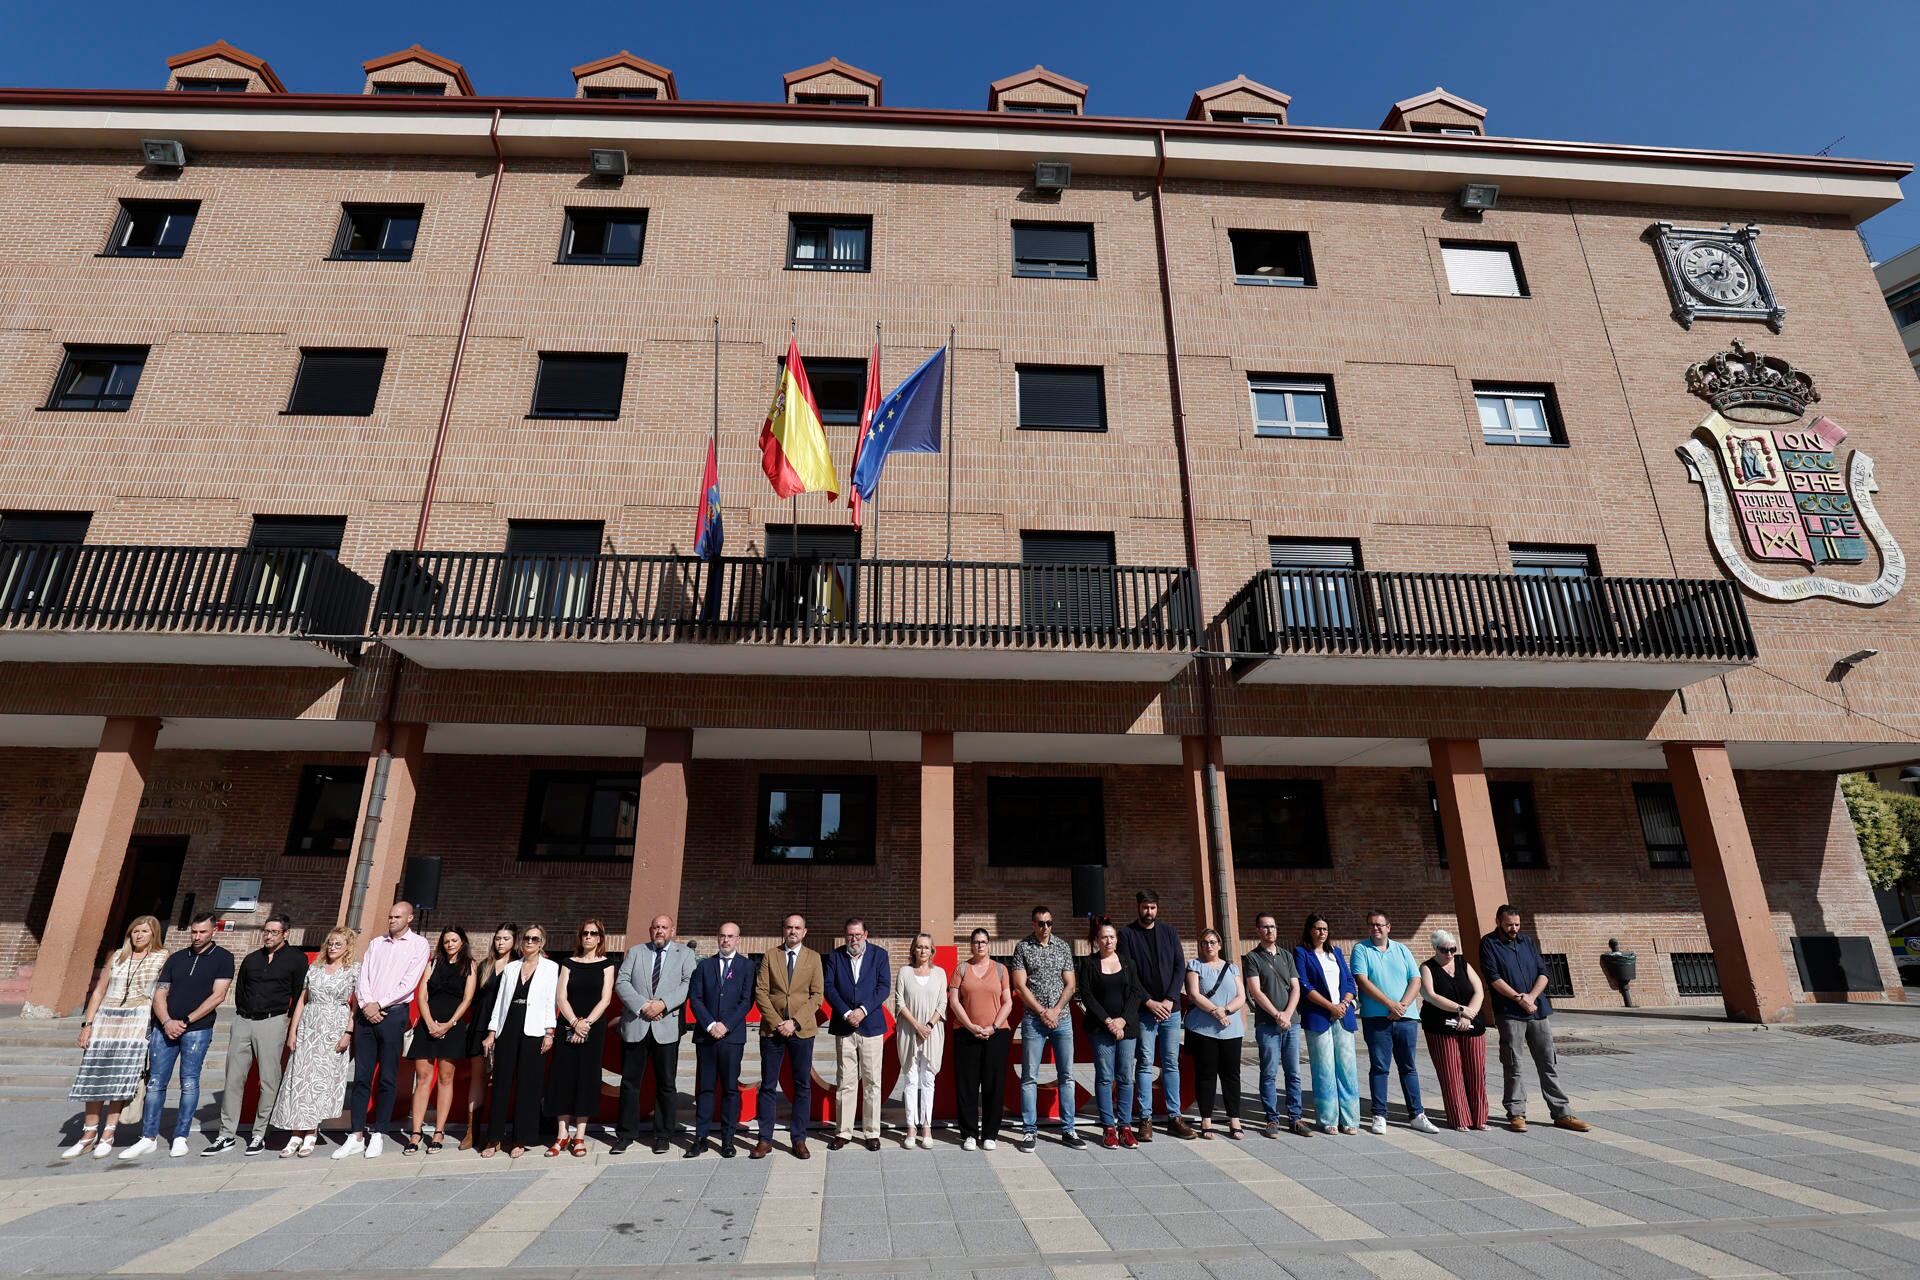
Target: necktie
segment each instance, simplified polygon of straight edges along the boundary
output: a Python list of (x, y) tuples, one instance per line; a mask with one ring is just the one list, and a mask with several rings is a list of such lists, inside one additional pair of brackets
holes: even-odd
[(792, 950), (787, 951), (787, 977), (790, 983), (794, 972), (796, 958), (796, 952)]
[(721, 977), (723, 985), (730, 975), (731, 957), (724, 957), (722, 963), (722, 970)]
[(663, 954), (663, 950), (655, 946), (651, 978), (651, 986), (656, 992), (660, 984)]

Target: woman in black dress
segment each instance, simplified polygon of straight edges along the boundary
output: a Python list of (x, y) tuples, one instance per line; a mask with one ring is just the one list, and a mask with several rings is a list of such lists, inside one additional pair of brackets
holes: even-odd
[(586, 1134), (588, 1123), (599, 1109), (607, 1012), (612, 1002), (616, 968), (606, 951), (605, 927), (599, 919), (589, 919), (581, 926), (574, 954), (560, 961), (562, 972), (556, 995), (557, 1019), (555, 1042), (547, 1080), (547, 1111), (558, 1119), (558, 1135), (545, 1154), (552, 1158), (566, 1148), (576, 1157), (587, 1156)]
[(446, 927), (440, 932), (436, 957), (423, 975), (416, 995), (420, 1016), (413, 1028), (403, 1056), (414, 1063), (411, 1130), (405, 1135), (403, 1154), (414, 1154), (421, 1144), (432, 1079), (438, 1072), (437, 1129), (425, 1146), (430, 1154), (441, 1149), (454, 1095), (455, 1064), (469, 1053), (470, 1028), (465, 1020), (473, 1002), (477, 979), (466, 933), (458, 927)]
[(491, 1079), (491, 1062), (484, 1046), (500, 984), (500, 972), (503, 966), (512, 962), (519, 935), (519, 926), (512, 922), (503, 922), (496, 928), (489, 951), (476, 965), (477, 987), (465, 1056), (468, 1060), (468, 1123), (459, 1150), (473, 1149), (477, 1144), (480, 1128), (479, 1118)]

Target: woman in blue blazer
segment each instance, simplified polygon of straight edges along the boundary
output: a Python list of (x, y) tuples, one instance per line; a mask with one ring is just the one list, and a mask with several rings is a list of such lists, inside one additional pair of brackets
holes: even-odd
[(1331, 941), (1327, 919), (1311, 913), (1304, 923), (1301, 942), (1293, 953), (1303, 995), (1300, 1007), (1304, 1032), (1308, 1044), (1314, 1100), (1321, 1132), (1358, 1133), (1358, 1083), (1355, 1045), (1357, 990), (1347, 958)]

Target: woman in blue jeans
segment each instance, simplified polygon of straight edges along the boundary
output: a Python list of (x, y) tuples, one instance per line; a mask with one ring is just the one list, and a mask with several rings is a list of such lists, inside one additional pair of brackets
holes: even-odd
[(1332, 943), (1326, 918), (1311, 913), (1304, 923), (1301, 944), (1295, 948), (1295, 961), (1303, 995), (1300, 1008), (1309, 1051), (1315, 1107), (1321, 1132), (1358, 1133), (1358, 1083), (1355, 1045), (1357, 990), (1346, 956)]
[(1094, 1055), (1096, 1074), (1095, 1092), (1106, 1149), (1136, 1147), (1136, 1137), (1129, 1122), (1133, 1109), (1139, 1016), (1145, 993), (1132, 960), (1117, 954), (1118, 931), (1111, 921), (1103, 919), (1096, 926), (1094, 938), (1095, 954), (1079, 959), (1075, 994), (1090, 1017), (1089, 1036)]

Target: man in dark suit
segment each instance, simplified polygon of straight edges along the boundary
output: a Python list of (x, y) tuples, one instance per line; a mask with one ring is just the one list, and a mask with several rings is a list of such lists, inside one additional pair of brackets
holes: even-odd
[(773, 1151), (777, 1092), (782, 1061), (790, 1063), (793, 1079), (791, 1126), (793, 1155), (801, 1159), (811, 1158), (805, 1139), (810, 1116), (812, 1056), (819, 1008), (824, 992), (820, 953), (802, 945), (807, 930), (804, 916), (793, 912), (783, 921), (782, 946), (764, 955), (755, 978), (755, 1003), (760, 1015), (761, 1082), (759, 1088), (759, 1139), (749, 1157), (761, 1160)]
[(865, 922), (856, 916), (845, 923), (845, 944), (826, 957), (824, 979), (831, 1016), (829, 1031), (835, 1038), (837, 1057), (836, 1132), (828, 1143), (830, 1151), (845, 1147), (854, 1132), (857, 1087), (864, 1121), (862, 1144), (875, 1153), (880, 1149), (880, 1095), (884, 1041), (887, 1031), (885, 1008), (891, 992), (892, 978), (888, 953), (869, 942)]
[(719, 954), (701, 962), (694, 974), (688, 999), (695, 1016), (694, 1038), (697, 1063), (697, 1093), (695, 1133), (682, 1158), (699, 1156), (716, 1118), (721, 1132), (720, 1156), (733, 1158), (741, 1103), (739, 1083), (748, 1014), (754, 1003), (755, 972), (752, 961), (738, 953), (740, 930), (735, 922), (724, 922), (718, 930)]

